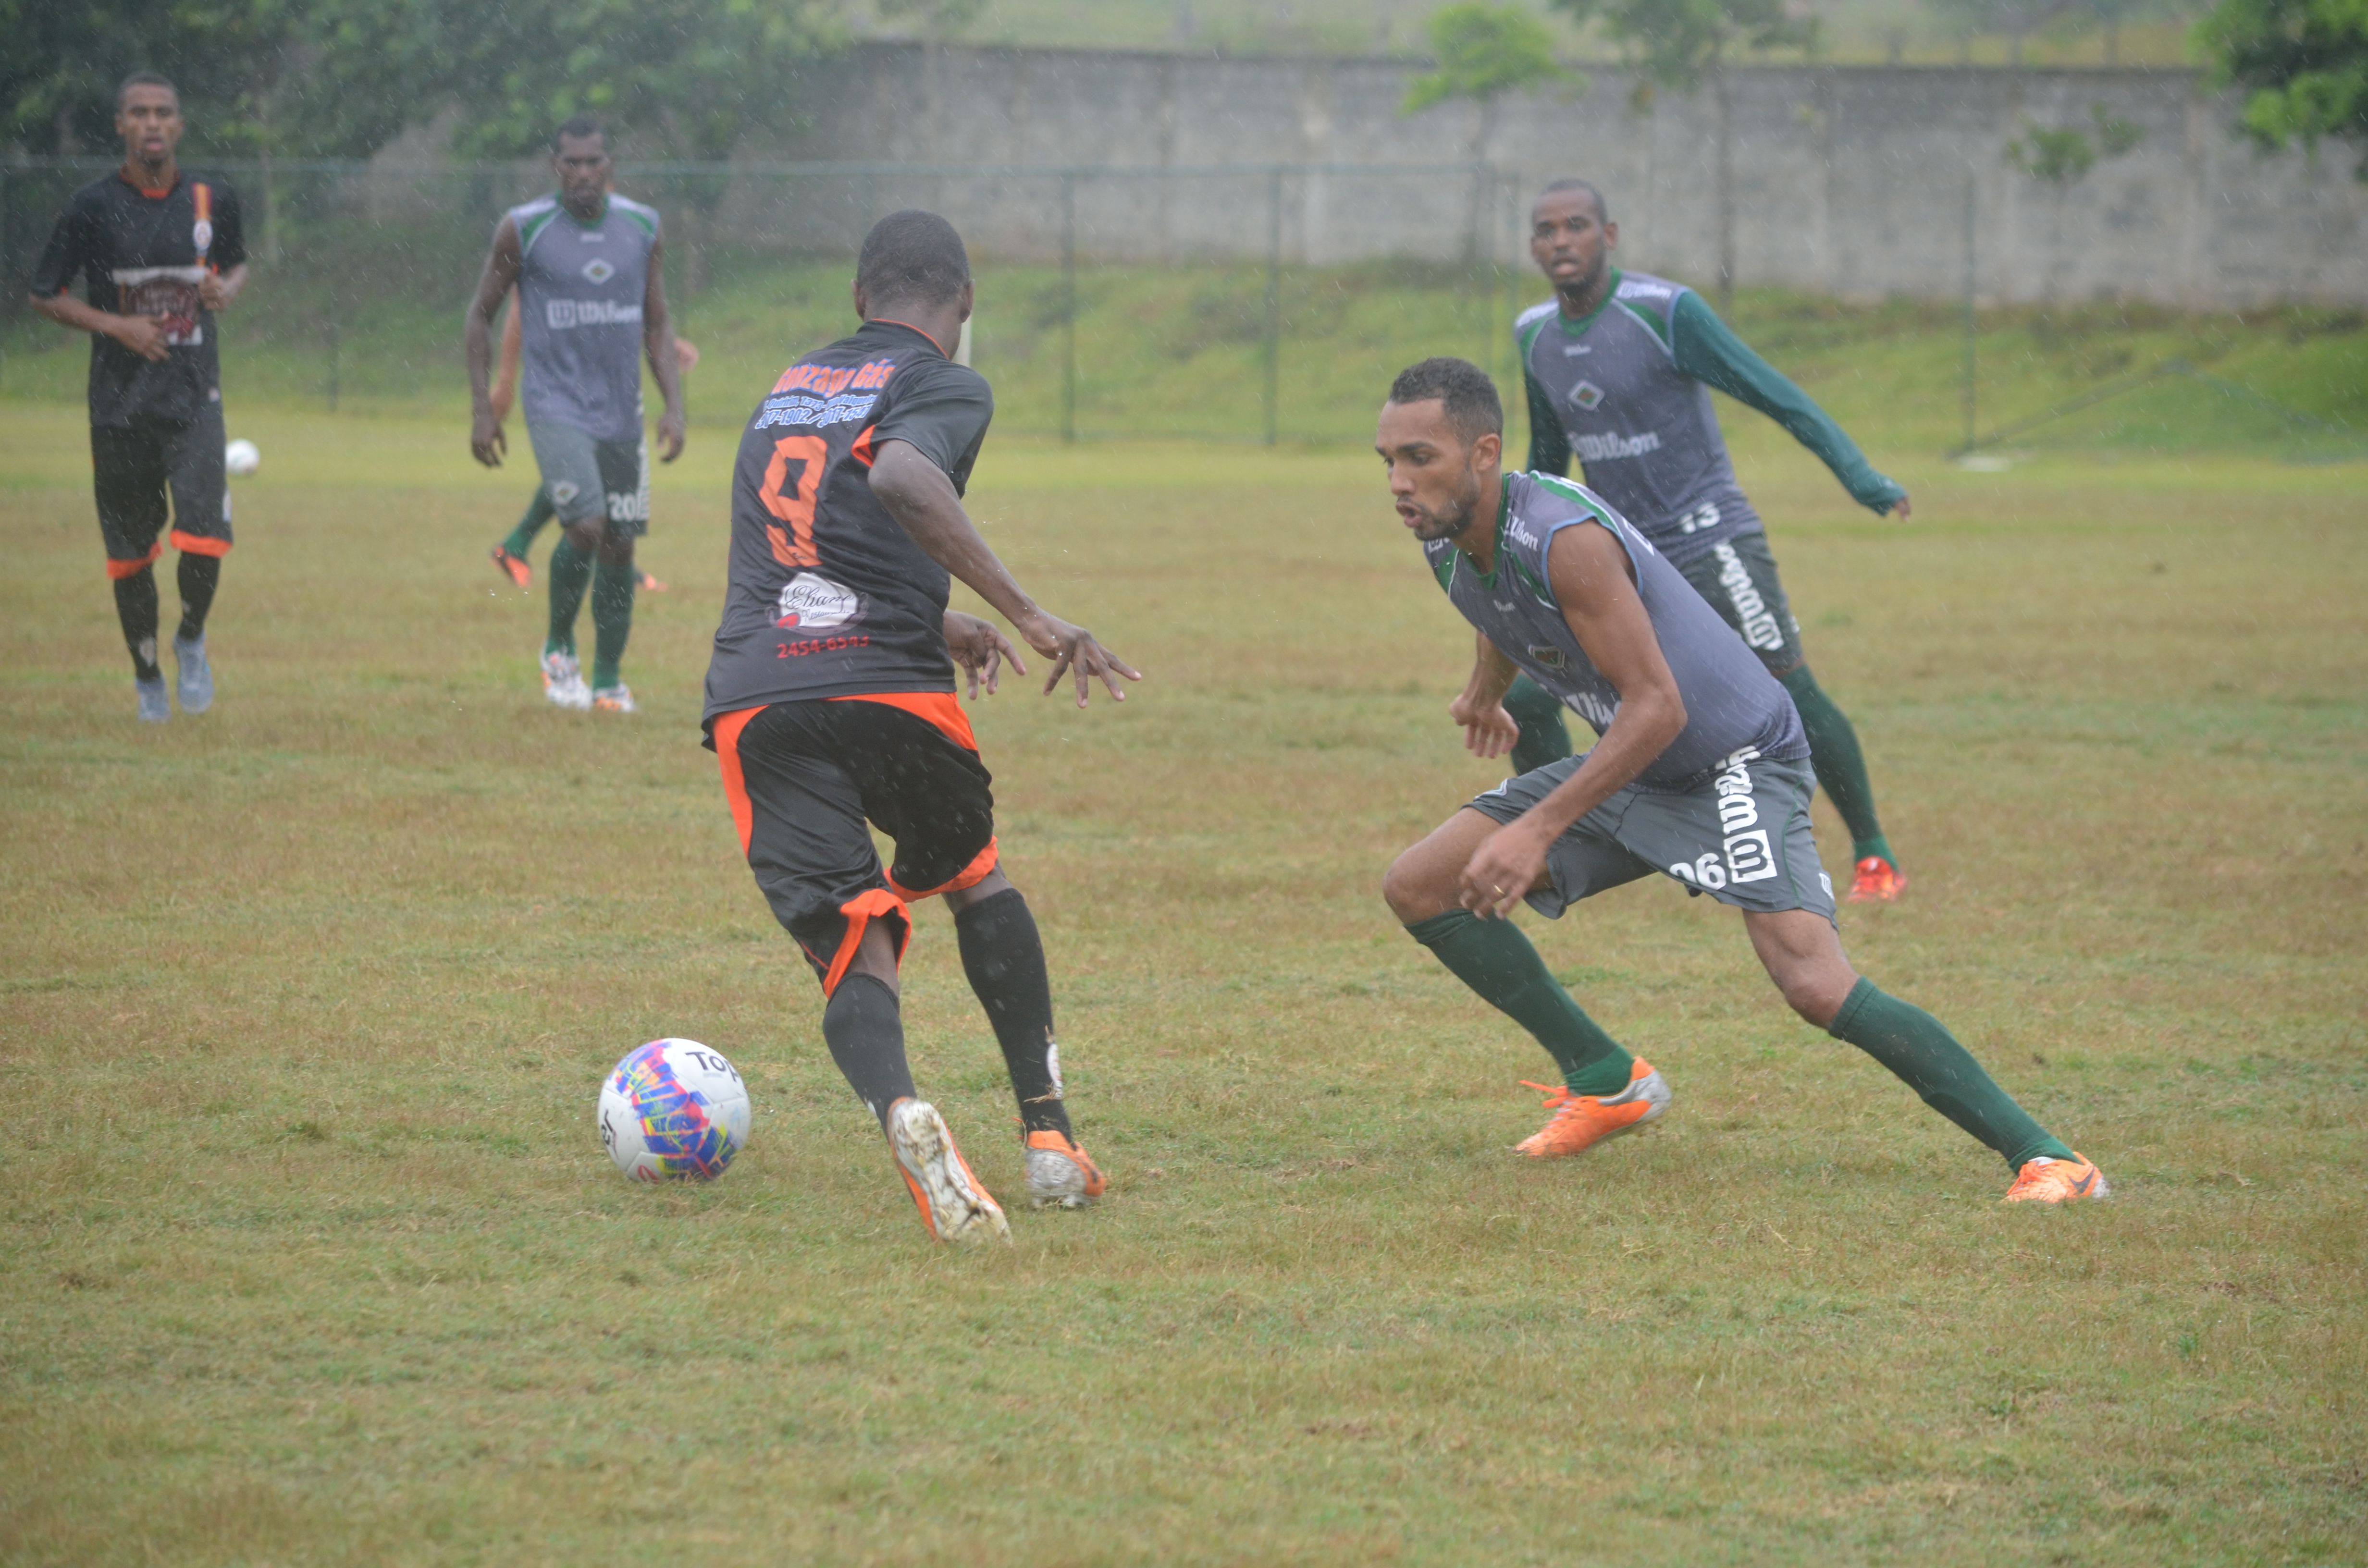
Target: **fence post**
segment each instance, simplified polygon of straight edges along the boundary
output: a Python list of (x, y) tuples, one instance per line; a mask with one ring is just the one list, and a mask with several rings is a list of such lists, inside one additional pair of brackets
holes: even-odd
[(328, 324), (328, 370), (327, 403), (329, 411), (335, 413), (338, 410), (340, 392), (340, 337), (338, 323), (333, 302), (331, 315)]
[(1963, 450), (1972, 451), (1977, 437), (1976, 341), (1976, 249), (1977, 188), (1975, 176), (1969, 172), (1964, 180), (1964, 335), (1962, 397), (1964, 426)]
[(1077, 292), (1076, 288), (1076, 173), (1063, 174), (1063, 316), (1064, 326), (1064, 354), (1062, 406), (1062, 439), (1072, 444), (1077, 439), (1076, 416), (1077, 370), (1076, 338)]
[(1280, 312), (1280, 274), (1281, 263), (1282, 171), (1279, 166), (1269, 172), (1268, 258), (1264, 307), (1264, 444), (1273, 446), (1278, 443), (1279, 406)]

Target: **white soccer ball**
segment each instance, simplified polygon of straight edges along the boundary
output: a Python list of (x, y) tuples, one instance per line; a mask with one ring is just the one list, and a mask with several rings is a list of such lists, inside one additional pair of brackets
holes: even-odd
[(723, 1173), (749, 1135), (751, 1112), (747, 1094), (739, 1074), (722, 1053), (693, 1040), (667, 1038), (643, 1044), (621, 1059), (605, 1082), (598, 1101), (598, 1119), (601, 1138), (620, 1170), (632, 1180), (712, 1179)]
[(233, 475), (252, 474), (259, 466), (259, 452), (255, 443), (247, 439), (240, 438), (228, 441), (225, 450), (225, 466), (228, 472)]

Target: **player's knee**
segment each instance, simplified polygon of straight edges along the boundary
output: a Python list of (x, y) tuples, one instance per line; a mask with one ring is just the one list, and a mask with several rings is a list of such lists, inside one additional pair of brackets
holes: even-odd
[(1417, 846), (1400, 854), (1384, 874), (1381, 889), (1383, 899), (1402, 924), (1413, 924), (1441, 912), (1444, 907)]
[(1856, 978), (1845, 967), (1839, 973), (1823, 965), (1802, 965), (1770, 974), (1788, 1006), (1806, 1022), (1822, 1028), (1837, 1015)]

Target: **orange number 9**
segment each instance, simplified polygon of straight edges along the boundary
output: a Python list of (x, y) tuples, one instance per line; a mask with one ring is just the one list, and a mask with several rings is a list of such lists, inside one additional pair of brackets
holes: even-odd
[[(801, 435), (778, 439), (760, 486), (760, 497), (769, 513), (790, 525), (790, 533), (768, 524), (767, 532), (774, 558), (784, 566), (796, 568), (819, 566), (819, 555), (813, 537), (816, 503), (826, 458), (826, 444), (819, 436)], [(789, 462), (801, 464), (794, 494), (782, 489)]]

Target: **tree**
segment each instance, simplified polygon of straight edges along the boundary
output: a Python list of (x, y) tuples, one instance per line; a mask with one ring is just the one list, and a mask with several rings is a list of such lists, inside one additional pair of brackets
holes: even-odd
[(2349, 141), (2362, 149), (2355, 175), (2368, 182), (2368, 0), (2223, 0), (2198, 28), (2197, 38), (2214, 58), (2219, 81), (2247, 90), (2242, 123), (2246, 132), (2264, 147), (2313, 147), (2329, 136)]
[(1640, 70), (1634, 97), (1640, 110), (1649, 106), (1658, 87), (1691, 93), (1709, 85), (1714, 104), (1716, 202), (1720, 309), (1731, 310), (1735, 261), (1731, 115), (1723, 65), (1734, 49), (1809, 48), (1816, 40), (1816, 21), (1791, 17), (1782, 0), (1553, 0), (1557, 6), (1579, 21), (1599, 20), (1611, 38), (1624, 46)]
[(1506, 95), (1547, 82), (1567, 79), (1572, 74), (1554, 60), (1552, 32), (1539, 17), (1517, 5), (1490, 5), (1482, 0), (1467, 0), (1434, 11), (1428, 23), (1436, 68), (1411, 80), (1399, 112), (1410, 115), (1454, 99), (1470, 100), (1475, 107), (1467, 156), (1474, 169), (1465, 234), (1466, 260), (1477, 257), (1485, 190), (1479, 167), (1495, 124), (1499, 102)]

